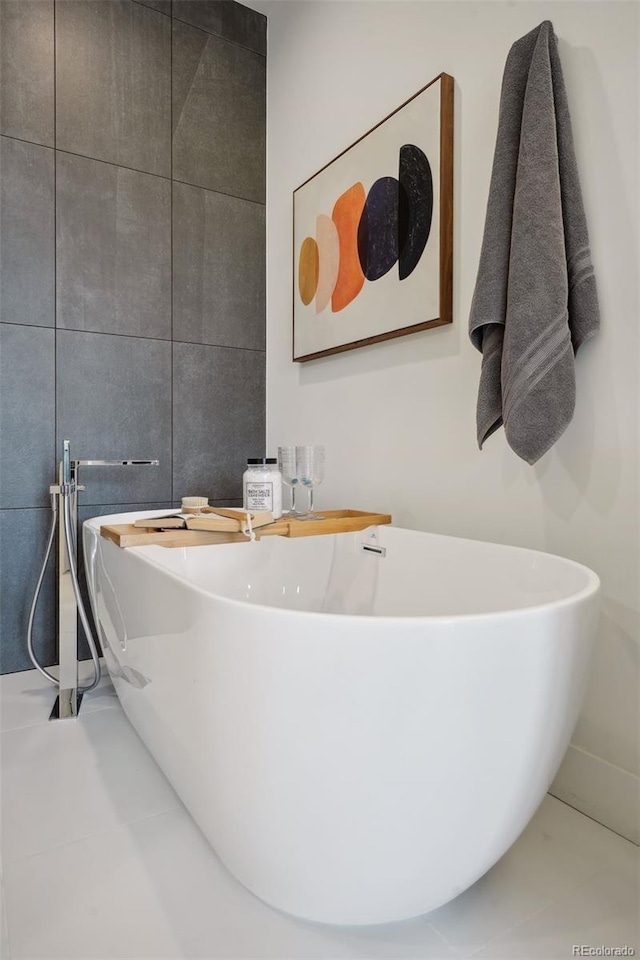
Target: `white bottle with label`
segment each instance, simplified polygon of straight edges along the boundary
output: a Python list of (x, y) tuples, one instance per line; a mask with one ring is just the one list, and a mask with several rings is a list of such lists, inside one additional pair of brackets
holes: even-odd
[(247, 460), (247, 468), (243, 476), (243, 508), (250, 511), (267, 510), (272, 512), (274, 519), (279, 519), (282, 515), (282, 479), (276, 458), (255, 458)]

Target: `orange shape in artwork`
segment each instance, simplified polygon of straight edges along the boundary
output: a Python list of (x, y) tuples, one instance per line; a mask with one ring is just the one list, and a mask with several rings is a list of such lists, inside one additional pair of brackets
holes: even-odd
[(338, 276), (340, 257), (339, 237), (336, 226), (331, 218), (322, 214), (317, 217), (316, 224), (316, 237), (319, 255), (319, 274), (316, 295), (316, 312), (321, 313), (329, 304), (335, 288)]
[(319, 269), (319, 261), (318, 246), (315, 240), (310, 237), (306, 237), (301, 246), (300, 251), (298, 271), (298, 286), (301, 299), (304, 305), (308, 305), (313, 299), (315, 295), (318, 283)]
[(338, 232), (340, 256), (338, 276), (331, 302), (332, 311), (337, 313), (353, 301), (363, 287), (365, 279), (360, 262), (358, 250), (358, 227), (366, 199), (363, 183), (357, 182), (338, 198), (334, 206), (332, 218)]

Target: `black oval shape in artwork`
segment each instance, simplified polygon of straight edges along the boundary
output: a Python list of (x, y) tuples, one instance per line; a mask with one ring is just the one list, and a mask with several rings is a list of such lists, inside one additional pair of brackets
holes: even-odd
[(399, 157), (399, 174), (400, 194), (406, 195), (407, 203), (401, 202), (399, 206), (398, 227), (398, 236), (404, 239), (399, 249), (399, 280), (407, 279), (416, 267), (424, 251), (430, 234), (433, 211), (433, 183), (430, 163), (425, 153), (417, 145), (407, 144), (401, 147)]
[(398, 225), (399, 193), (400, 185), (395, 177), (382, 177), (375, 181), (368, 193), (358, 228), (358, 248), (360, 263), (365, 277), (372, 282), (379, 279), (393, 267), (398, 258)]

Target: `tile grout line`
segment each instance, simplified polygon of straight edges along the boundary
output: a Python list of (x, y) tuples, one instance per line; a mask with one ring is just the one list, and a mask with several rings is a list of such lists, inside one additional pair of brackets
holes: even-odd
[(455, 956), (463, 960), (458, 950), (451, 944), (449, 942), (442, 932), (435, 927), (431, 922), (427, 921), (428, 927), (447, 947)]
[[(106, 503), (102, 502), (90, 503), (84, 502), (79, 505), (79, 509), (110, 507), (121, 507), (125, 506), (138, 507), (146, 507), (151, 510), (161, 510), (178, 509), (176, 499), (162, 501), (153, 500), (147, 501), (137, 501), (133, 503)], [(0, 508), (0, 513), (11, 511), (28, 510), (50, 510), (50, 508), (42, 505), (32, 506), (18, 506), (4, 507)], [(242, 499), (241, 497), (235, 497), (223, 496), (218, 499), (218, 505), (222, 506), (226, 505), (233, 506), (237, 505)], [(159, 502), (165, 502), (166, 506), (157, 507), (152, 505)], [(23, 671), (11, 671), (14, 672), (25, 672)], [(103, 516), (99, 514), (96, 516)]]
[[(53, 329), (54, 343), (54, 420), (53, 443), (53, 468), (54, 485), (59, 482), (57, 467), (58, 419), (59, 415), (58, 378), (58, 303), (57, 299), (58, 281), (57, 237), (58, 217), (57, 176), (57, 26), (57, 4), (54, 0), (53, 5), (53, 110), (54, 142), (53, 158), (54, 166), (54, 185), (53, 202), (54, 224), (53, 249), (53, 287), (54, 325)], [(58, 543), (58, 536), (54, 536), (53, 547), (54, 554), (53, 563), (54, 589), (54, 617), (52, 635), (54, 654), (59, 661), (59, 626), (56, 611), (59, 602), (58, 595), (59, 566), (60, 562)], [(53, 508), (53, 500), (49, 508)], [(62, 521), (58, 516), (58, 524)]]
[[(228, 43), (245, 51), (248, 53), (259, 57), (266, 61), (267, 55), (260, 52), (239, 42), (232, 39), (213, 32), (199, 25), (194, 24), (179, 17), (172, 11), (171, 17), (179, 23), (203, 33), (218, 40)], [(139, 0), (134, 1), (139, 3)]]
[(143, 0), (131, 0), (134, 2), (144, 7), (149, 10), (150, 10), (163, 16), (171, 18), (173, 14), (169, 13), (168, 14), (163, 11), (158, 9), (155, 7), (151, 6)]
[(174, 178), (171, 174), (167, 176), (155, 173), (105, 159), (91, 156), (66, 149), (62, 149), (38, 142), (12, 136), (1, 134), (2, 138), (32, 145), (59, 152), (69, 156), (109, 165), (150, 177), (167, 181), (171, 183), (177, 183), (214, 194), (218, 194), (229, 198), (263, 207), (266, 207), (266, 200), (256, 200), (252, 198), (242, 196), (198, 184), (191, 181)]
[[(171, 0), (171, 13), (167, 13), (154, 7), (150, 6), (142, 0), (134, 0), (132, 1), (163, 16), (168, 17), (188, 26), (192, 27), (218, 39), (229, 43), (242, 49), (261, 57), (266, 60), (266, 55), (255, 49), (230, 38), (223, 36), (205, 28), (178, 17), (173, 11), (173, 4)], [(258, 13), (257, 10), (252, 12)]]
[(43, 143), (39, 141), (27, 139), (23, 137), (18, 137), (13, 134), (4, 133), (0, 133), (0, 140), (8, 140), (40, 147), (44, 149), (53, 151), (55, 148), (54, 144), (50, 143)]
[[(556, 796), (555, 794), (547, 793), (547, 795), (562, 803), (570, 809), (575, 811), (599, 826), (614, 834), (623, 840), (637, 848), (640, 846), (633, 840), (609, 826), (575, 806), (560, 797)], [(603, 758), (595, 758), (599, 760)]]
[(56, 82), (57, 78), (56, 71), (57, 66), (56, 57), (56, 4), (54, 0), (53, 7), (53, 159), (54, 169), (53, 202), (53, 303), (54, 360), (54, 455), (53, 460), (54, 482), (58, 482), (55, 473), (57, 437), (58, 431), (58, 387), (57, 342), (58, 322), (57, 299), (57, 199), (57, 87)]
[[(19, 731), (47, 725), (51, 722), (48, 715), (44, 719), (9, 727), (0, 731), (0, 738), (17, 731)], [(85, 708), (83, 711), (82, 716), (89, 714), (98, 713), (108, 709), (112, 709), (121, 708), (120, 702), (116, 699), (115, 703), (111, 703), (89, 709)], [(87, 659), (79, 662), (84, 663), (92, 663), (91, 659)], [(11, 674), (6, 674), (6, 676), (11, 676)], [(58, 664), (54, 664), (50, 666), (55, 666)], [(80, 682), (87, 682), (85, 680)]]
[(192, 819), (181, 800), (176, 794), (177, 803), (160, 811), (140, 817), (136, 817), (111, 826), (106, 829), (100, 829), (83, 837), (48, 847), (47, 849), (30, 853), (25, 856), (3, 860), (3, 867), (13, 867), (38, 857), (47, 855), (88, 841), (98, 837), (106, 836), (133, 825), (162, 816), (177, 810), (181, 810)]
[(591, 873), (569, 882), (570, 889), (566, 889), (560, 894), (549, 899), (532, 911), (490, 938), (471, 952), (464, 955), (464, 960), (471, 960), (479, 953), (528, 922), (544, 912), (557, 903), (561, 903), (573, 896), (575, 892), (606, 869), (601, 865)]
[(170, 487), (171, 501), (175, 500), (175, 426), (174, 403), (174, 361), (175, 357), (174, 334), (174, 196), (173, 165), (173, 50), (174, 31), (173, 2), (170, 0), (170, 68), (169, 111), (169, 129), (170, 137), (169, 141), (170, 151), (169, 159), (170, 167), (170, 320), (171, 342), (170, 365), (170, 407), (171, 417), (170, 426), (171, 444), (170, 448), (171, 464), (171, 483)]
[[(245, 197), (210, 187), (206, 187), (200, 184), (193, 183), (192, 181), (184, 180), (173, 177), (161, 179), (170, 179), (172, 183), (177, 183), (186, 186), (201, 190), (207, 193), (216, 194), (240, 201), (253, 204), (262, 207), (266, 207), (266, 200), (256, 200), (252, 198)], [(144, 174), (146, 171), (134, 171)], [(146, 174), (150, 176), (160, 176), (153, 174)], [(110, 162), (108, 161), (95, 161), (98, 162)], [(86, 159), (95, 159), (87, 157)]]
[[(169, 338), (161, 337), (142, 336), (137, 334), (130, 334), (74, 328), (59, 327), (62, 332), (80, 333), (90, 335), (118, 337), (151, 341), (161, 343), (180, 343), (188, 346), (211, 347), (219, 349), (237, 350), (265, 354), (265, 348), (248, 347), (198, 341), (186, 341), (177, 340), (173, 341)], [(13, 321), (0, 321), (1, 326), (17, 326), (32, 329), (41, 329), (50, 330), (55, 329), (53, 325), (33, 324), (17, 323)]]

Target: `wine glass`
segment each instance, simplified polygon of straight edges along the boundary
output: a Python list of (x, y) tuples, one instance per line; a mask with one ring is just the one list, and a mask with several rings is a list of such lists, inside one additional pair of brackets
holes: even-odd
[(308, 490), (309, 500), (309, 509), (302, 519), (323, 520), (324, 516), (314, 513), (313, 499), (314, 495), (314, 489), (324, 478), (324, 446), (296, 446), (296, 466), (298, 481)]
[(285, 485), (289, 486), (290, 490), (291, 505), (289, 511), (283, 511), (284, 514), (290, 517), (299, 517), (300, 515), (296, 509), (295, 504), (296, 487), (299, 481), (296, 462), (296, 446), (285, 446), (283, 447), (278, 447), (278, 463), (282, 476), (282, 480)]

